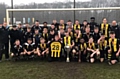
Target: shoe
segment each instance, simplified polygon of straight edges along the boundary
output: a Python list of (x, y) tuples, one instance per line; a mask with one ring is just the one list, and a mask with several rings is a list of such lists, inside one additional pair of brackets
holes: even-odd
[(112, 65), (111, 62), (108, 62), (109, 65)]

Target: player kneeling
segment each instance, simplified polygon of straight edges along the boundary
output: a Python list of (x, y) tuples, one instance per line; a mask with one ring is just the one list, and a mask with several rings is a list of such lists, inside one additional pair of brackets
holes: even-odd
[(70, 57), (72, 53), (76, 54), (77, 50), (76, 52), (75, 47), (73, 50), (74, 42), (72, 38), (66, 30), (65, 36), (66, 35), (63, 39), (64, 52), (65, 54), (66, 62), (70, 62), (71, 57), (70, 59)]
[(15, 43), (13, 50), (11, 54), (12, 58), (16, 60), (20, 59), (20, 56), (24, 54), (23, 52), (23, 48), (20, 44), (20, 40), (16, 40)]
[(25, 58), (29, 59), (27, 58), (33, 58), (35, 54), (37, 54), (35, 51), (35, 43), (32, 43), (32, 39), (30, 38), (28, 38), (27, 43), (24, 44), (24, 54)]
[(92, 37), (90, 38), (89, 39), (87, 46), (87, 58), (90, 58), (87, 60), (91, 62), (89, 63), (94, 63), (94, 62), (96, 58), (96, 56), (100, 56), (100, 53), (97, 45), (93, 42), (93, 38)]
[(37, 51), (36, 51), (39, 57), (40, 55), (42, 59), (43, 58), (48, 54), (48, 49), (47, 51), (48, 46), (45, 42), (45, 39), (41, 37), (40, 40), (40, 44), (38, 44), (37, 49)]
[(56, 59), (60, 61), (63, 59), (61, 59), (62, 51), (62, 44), (59, 40), (59, 36), (57, 35), (55, 35), (55, 39), (49, 43), (48, 49), (49, 51), (48, 57), (48, 61), (50, 61), (50, 62), (54, 60), (55, 59), (56, 61)]
[(110, 65), (117, 64), (115, 63), (119, 60), (118, 59), (117, 57), (119, 56), (120, 51), (119, 46), (119, 42), (117, 38), (115, 38), (115, 32), (111, 32), (110, 35), (110, 37), (108, 41), (109, 42), (108, 46), (109, 44), (108, 53), (108, 64)]
[(84, 61), (85, 63), (86, 59), (87, 53), (86, 54), (87, 45), (82, 37), (80, 40), (80, 43), (78, 45), (79, 53), (79, 57), (78, 62)]
[(106, 53), (107, 55), (106, 51), (107, 52), (106, 50), (107, 46), (107, 40), (105, 40), (105, 34), (101, 34), (101, 36), (99, 40), (98, 41), (99, 48), (100, 52), (100, 62), (104, 62), (105, 56)]

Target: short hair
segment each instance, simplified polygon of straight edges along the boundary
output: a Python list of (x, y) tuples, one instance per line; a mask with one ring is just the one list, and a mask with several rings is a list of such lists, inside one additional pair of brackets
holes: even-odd
[(39, 22), (39, 20), (34, 21), (37, 22)]
[(32, 38), (28, 38), (27, 41), (32, 41)]
[(43, 24), (47, 24), (47, 22), (43, 22)]
[(115, 32), (113, 31), (111, 31), (110, 34), (115, 34)]
[(100, 29), (98, 27), (94, 27), (94, 29)]
[(90, 28), (90, 25), (87, 25), (86, 28)]
[(18, 25), (22, 25), (20, 22)]
[(83, 20), (83, 22), (87, 22), (87, 20)]
[(105, 16), (103, 19), (102, 17), (102, 20), (107, 19)]
[(55, 25), (53, 22), (51, 25)]
[(90, 19), (95, 19), (95, 17), (91, 17)]
[(70, 20), (68, 20), (68, 22), (73, 22)]
[(75, 21), (79, 21), (77, 18)]
[(17, 41), (21, 41), (18, 39), (16, 39), (15, 42)]
[(57, 34), (55, 34), (55, 37), (59, 37), (59, 35)]
[(31, 29), (31, 27), (27, 27), (27, 29)]
[(18, 26), (15, 25), (12, 26), (13, 28)]
[(105, 33), (101, 33), (101, 35), (105, 35)]
[(45, 38), (41, 37), (40, 40), (45, 40)]

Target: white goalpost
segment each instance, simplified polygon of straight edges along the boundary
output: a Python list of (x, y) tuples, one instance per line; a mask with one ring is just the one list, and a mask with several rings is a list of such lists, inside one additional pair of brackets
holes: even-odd
[(8, 26), (10, 26), (9, 21), (9, 12), (25, 12), (32, 11), (30, 12), (37, 11), (82, 11), (95, 10), (120, 10), (120, 7), (103, 7), (101, 8), (66, 8), (62, 9), (64, 8), (51, 9), (6, 9), (6, 19)]

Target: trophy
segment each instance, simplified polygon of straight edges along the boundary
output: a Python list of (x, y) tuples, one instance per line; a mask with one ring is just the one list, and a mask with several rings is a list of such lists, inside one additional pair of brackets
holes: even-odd
[(70, 50), (70, 46), (67, 44), (66, 43), (65, 50), (67, 53), (67, 55), (66, 62), (70, 62), (69, 54)]

